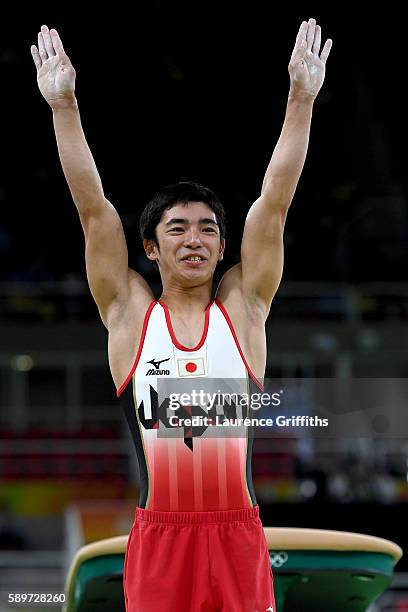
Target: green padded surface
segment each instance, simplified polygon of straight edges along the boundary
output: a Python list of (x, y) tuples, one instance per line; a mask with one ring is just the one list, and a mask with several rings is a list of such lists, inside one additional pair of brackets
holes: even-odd
[(295, 574), (280, 574), (275, 577), (275, 592), (276, 604), (278, 612), (345, 612), (365, 612), (371, 604), (388, 586), (390, 582), (390, 578), (380, 575), (354, 575), (348, 572), (319, 571), (315, 573)]
[(383, 553), (337, 551), (299, 550), (270, 551), (271, 564), (274, 575), (274, 585), (276, 604), (278, 612), (345, 612), (365, 612), (371, 604), (390, 584), (393, 573), (393, 558)]
[[(393, 572), (393, 559), (386, 554), (342, 551), (317, 551), (313, 550), (293, 551), (278, 551), (284, 553), (284, 557), (280, 557), (281, 567), (276, 567), (271, 563), (274, 575), (274, 584), (277, 612), (365, 612), (371, 604), (390, 584)], [(125, 612), (123, 589), (123, 576), (124, 554), (114, 554), (87, 560), (82, 564), (76, 577), (73, 595), (68, 603), (67, 612)], [(275, 552), (270, 552), (271, 560), (278, 559)]]
[[(363, 571), (365, 567), (370, 572), (377, 571), (391, 576), (393, 573), (393, 561), (392, 557), (384, 553), (364, 552), (336, 551), (302, 550), (291, 550), (289, 551), (269, 551), (271, 566), (274, 572), (281, 570), (304, 569), (345, 569)], [(279, 558), (279, 554), (283, 552), (288, 558)], [(274, 563), (275, 558), (277, 563)]]
[(68, 601), (67, 612), (91, 612), (94, 610), (97, 612), (125, 612), (125, 606), (123, 588), (123, 578), (124, 554), (118, 555), (108, 555), (94, 558), (86, 561), (81, 565), (75, 580), (75, 589), (72, 598)]

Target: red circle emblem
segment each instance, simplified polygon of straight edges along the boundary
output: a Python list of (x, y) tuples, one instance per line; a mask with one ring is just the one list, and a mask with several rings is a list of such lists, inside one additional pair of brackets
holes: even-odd
[(198, 365), (192, 362), (188, 362), (185, 367), (186, 367), (186, 370), (191, 373), (196, 371)]

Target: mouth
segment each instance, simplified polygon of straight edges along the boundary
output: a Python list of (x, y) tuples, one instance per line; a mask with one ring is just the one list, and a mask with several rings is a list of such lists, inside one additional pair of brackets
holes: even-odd
[(206, 259), (199, 255), (189, 255), (191, 256), (184, 257), (181, 261), (189, 266), (196, 267), (205, 264), (206, 260)]

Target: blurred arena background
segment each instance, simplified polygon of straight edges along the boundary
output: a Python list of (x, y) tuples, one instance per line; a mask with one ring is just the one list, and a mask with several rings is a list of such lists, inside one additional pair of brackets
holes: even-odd
[[(207, 184), (221, 196), (229, 215), (227, 258), (220, 273), (237, 260), (245, 214), (259, 192), (262, 178), (282, 125), (288, 88), (287, 64), (300, 21), (313, 15), (322, 26), (324, 38), (334, 38), (325, 84), (315, 107), (308, 159), (286, 224), (284, 280), (272, 306), (268, 327), (268, 376), (403, 378), (408, 376), (408, 283), (408, 228), (405, 100), (401, 92), (405, 78), (403, 17), (390, 11), (357, 15), (340, 8), (313, 14), (314, 7), (277, 9), (260, 2), (245, 6), (156, 1), (133, 12), (119, 5), (84, 17), (78, 5), (23, 13), (10, 6), (0, 44), (2, 138), (0, 196), (0, 591), (24, 587), (61, 590), (72, 551), (84, 543), (130, 531), (138, 495), (136, 458), (108, 369), (107, 336), (88, 290), (85, 275), (82, 231), (58, 162), (50, 111), (39, 93), (29, 49), (42, 22), (58, 29), (77, 72), (77, 92), (84, 128), (108, 196), (120, 212), (127, 236), (131, 265), (143, 273), (159, 292), (158, 280), (143, 254), (138, 236), (138, 214), (156, 188), (183, 178)], [(407, 551), (397, 568), (393, 588), (381, 598), (374, 610), (408, 610), (408, 430), (395, 440), (345, 439), (335, 443), (322, 439), (304, 445), (295, 440), (256, 440), (253, 462), (254, 481), (264, 525), (310, 527), (362, 532), (392, 539)]]

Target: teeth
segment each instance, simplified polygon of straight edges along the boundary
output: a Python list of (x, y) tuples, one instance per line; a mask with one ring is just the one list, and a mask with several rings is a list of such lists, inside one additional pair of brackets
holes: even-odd
[(186, 258), (190, 261), (200, 261), (203, 259), (200, 257), (195, 256), (193, 257), (194, 256)]

